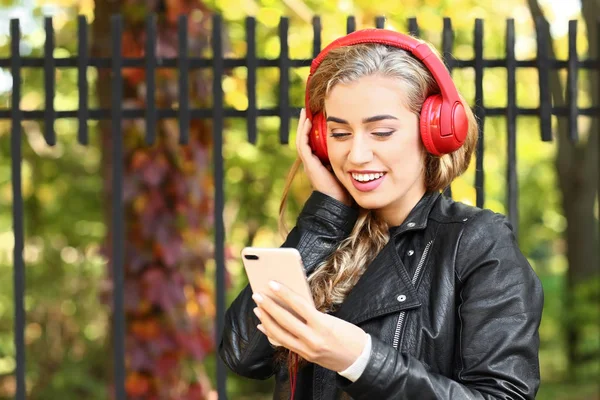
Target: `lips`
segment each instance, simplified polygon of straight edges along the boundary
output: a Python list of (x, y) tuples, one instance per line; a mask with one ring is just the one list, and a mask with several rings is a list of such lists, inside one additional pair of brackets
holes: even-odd
[(350, 171), (351, 180), (354, 187), (358, 190), (362, 192), (367, 192), (375, 190), (383, 181), (385, 179), (386, 173), (378, 171)]

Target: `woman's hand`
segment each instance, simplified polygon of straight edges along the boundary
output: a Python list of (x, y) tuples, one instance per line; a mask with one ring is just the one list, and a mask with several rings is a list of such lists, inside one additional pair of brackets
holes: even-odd
[(296, 137), (296, 146), (298, 154), (301, 159), (306, 173), (314, 189), (338, 200), (349, 206), (352, 204), (352, 198), (348, 192), (337, 179), (334, 174), (327, 169), (316, 155), (313, 154), (309, 144), (309, 133), (312, 125), (310, 120), (306, 116), (306, 110), (303, 108), (300, 113)]
[[(346, 321), (318, 311), (304, 299), (282, 284), (272, 281), (270, 293), (256, 293), (252, 296), (259, 306), (253, 310), (262, 323), (258, 327), (271, 341), (279, 344), (298, 354), (303, 358), (333, 371), (340, 372), (346, 369), (355, 362), (362, 352), (366, 343), (366, 333), (360, 328)], [(278, 304), (275, 299), (283, 303), (297, 314), (303, 321)]]

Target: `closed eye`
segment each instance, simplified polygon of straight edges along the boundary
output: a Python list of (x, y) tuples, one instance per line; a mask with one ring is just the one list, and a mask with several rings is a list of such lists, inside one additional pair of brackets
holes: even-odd
[[(393, 130), (391, 131), (380, 131), (372, 132), (373, 135), (380, 137), (388, 137), (392, 135), (395, 131)], [(333, 132), (329, 135), (334, 138), (340, 138), (345, 137), (351, 135), (351, 133), (345, 132)]]
[(391, 130), (393, 131), (377, 132), (373, 132), (374, 135), (381, 137), (388, 137), (392, 135), (395, 131)]
[(329, 135), (334, 138), (339, 138), (343, 137), (351, 135), (349, 134), (351, 133), (339, 132), (333, 132)]

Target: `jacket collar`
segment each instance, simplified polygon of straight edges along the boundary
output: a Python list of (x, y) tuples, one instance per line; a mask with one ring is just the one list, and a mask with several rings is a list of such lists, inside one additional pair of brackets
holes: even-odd
[(367, 268), (334, 315), (351, 323), (358, 324), (367, 320), (387, 314), (419, 307), (421, 304), (417, 297), (416, 291), (395, 247), (393, 237), (407, 231), (423, 229), (427, 227), (428, 216), (441, 193), (431, 192), (424, 195), (411, 211), (405, 221), (399, 226), (390, 228), (390, 240)]
[(427, 226), (429, 215), (434, 205), (441, 194), (440, 192), (426, 192), (413, 208), (408, 215), (402, 224), (398, 226), (393, 226), (389, 228), (391, 238), (396, 236), (404, 232), (412, 230), (418, 230), (425, 229)]
[(417, 307), (421, 305), (416, 296), (416, 291), (409, 278), (392, 242), (389, 241), (365, 271), (356, 284), (351, 290), (340, 307), (333, 315), (354, 324), (359, 324), (367, 320), (387, 314)]

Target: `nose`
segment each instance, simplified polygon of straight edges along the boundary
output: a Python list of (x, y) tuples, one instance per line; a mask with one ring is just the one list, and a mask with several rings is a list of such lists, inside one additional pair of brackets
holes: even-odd
[(358, 165), (365, 164), (373, 160), (373, 152), (369, 142), (367, 138), (360, 134), (358, 134), (353, 137), (352, 145), (348, 157), (348, 161), (354, 165)]

